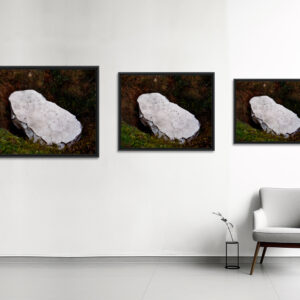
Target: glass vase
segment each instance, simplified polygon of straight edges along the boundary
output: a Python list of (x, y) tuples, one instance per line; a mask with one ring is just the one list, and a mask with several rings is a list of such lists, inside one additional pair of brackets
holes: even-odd
[(235, 227), (232, 227), (228, 225), (226, 231), (226, 242), (238, 242), (237, 232)]

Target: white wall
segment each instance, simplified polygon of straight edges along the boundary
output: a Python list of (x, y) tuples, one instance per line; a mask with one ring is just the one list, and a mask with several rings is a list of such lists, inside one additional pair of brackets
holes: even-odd
[[(100, 65), (100, 159), (0, 159), (0, 255), (40, 255), (63, 256), (116, 255), (224, 255), (224, 226), (210, 213), (217, 209), (229, 216), (239, 229), (242, 255), (252, 255), (254, 244), (251, 239), (251, 212), (256, 206), (255, 201), (259, 186), (298, 186), (299, 146), (238, 146), (232, 144), (232, 77), (300, 77), (298, 29), (300, 21), (297, 17), (300, 5), (297, 1), (287, 1), (195, 0), (178, 1), (172, 0), (54, 0), (9, 0), (0, 2), (0, 65)], [(215, 71), (216, 78), (216, 152), (198, 152), (117, 152), (117, 75), (119, 71)], [(298, 254), (282, 250), (273, 254)]]
[[(299, 12), (300, 8), (300, 2), (296, 0), (285, 1), (279, 0), (250, 1), (228, 0), (228, 9), (229, 55), (230, 76), (225, 79), (228, 85), (232, 85), (232, 78), (300, 78), (300, 62), (299, 58), (300, 48), (300, 42), (297, 38), (300, 26)], [(254, 249), (249, 240), (251, 236), (249, 229), (252, 219), (249, 215), (249, 211), (257, 207), (257, 189), (261, 186), (284, 187), (299, 187), (300, 145), (248, 145), (235, 145), (230, 147), (230, 159), (231, 163), (230, 180), (230, 193), (229, 204), (230, 214), (240, 228), (243, 244), (243, 254), (251, 254)], [(288, 254), (293, 255), (300, 255), (299, 250), (270, 249), (269, 254), (280, 255)], [(231, 105), (232, 91), (225, 99)]]

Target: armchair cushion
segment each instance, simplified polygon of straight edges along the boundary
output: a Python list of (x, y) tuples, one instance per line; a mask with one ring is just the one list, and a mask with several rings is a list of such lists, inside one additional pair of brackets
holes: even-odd
[(255, 211), (254, 212), (254, 230), (261, 228), (267, 227), (267, 219), (264, 210), (261, 208)]
[(300, 228), (278, 227), (264, 227), (266, 228), (261, 228), (253, 230), (253, 239), (256, 241), (261, 242), (282, 243), (300, 243)]
[(260, 196), (262, 207), (266, 216), (268, 226), (273, 227), (287, 227), (300, 228), (300, 188), (260, 188)]

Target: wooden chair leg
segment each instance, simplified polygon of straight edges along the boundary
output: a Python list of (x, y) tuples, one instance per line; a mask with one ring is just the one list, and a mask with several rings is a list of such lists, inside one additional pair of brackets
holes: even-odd
[(268, 247), (264, 247), (260, 262), (261, 265), (263, 263), (267, 248)]
[(259, 252), (260, 246), (260, 242), (257, 242), (257, 243), (254, 255), (252, 264), (250, 272), (250, 275), (254, 274), (253, 273), (256, 262), (257, 257)]

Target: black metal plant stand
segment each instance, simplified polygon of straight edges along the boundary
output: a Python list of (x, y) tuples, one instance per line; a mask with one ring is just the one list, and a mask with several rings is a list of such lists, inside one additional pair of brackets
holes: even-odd
[[(235, 241), (231, 242), (226, 242), (226, 261), (225, 268), (228, 269), (238, 269), (240, 268), (239, 263), (239, 242)], [(236, 255), (235, 260), (236, 264), (228, 264), (228, 245), (236, 247), (237, 253), (237, 257)]]

